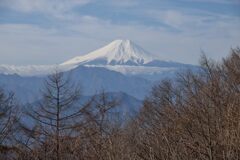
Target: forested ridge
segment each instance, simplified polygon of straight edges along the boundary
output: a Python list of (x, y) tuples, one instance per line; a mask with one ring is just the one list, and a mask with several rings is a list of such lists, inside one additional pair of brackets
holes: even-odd
[(35, 103), (24, 106), (18, 103), (17, 97), (13, 94), (0, 89), (0, 159), (7, 160), (120, 160), (234, 160), (240, 159), (240, 48), (231, 49), (231, 54), (220, 62), (215, 62), (202, 55), (200, 60), (201, 68), (198, 73), (189, 71), (183, 73), (179, 73), (176, 79), (167, 79), (162, 81), (153, 87), (151, 92), (145, 99), (140, 111), (136, 115), (131, 117), (119, 118), (118, 114), (115, 109), (120, 102), (117, 100), (109, 100), (104, 91), (99, 96), (94, 96), (88, 101), (84, 103), (80, 103), (82, 94), (78, 84), (73, 83), (70, 78), (66, 77), (63, 73), (57, 72), (49, 76), (45, 82), (45, 87), (41, 89), (42, 96)]

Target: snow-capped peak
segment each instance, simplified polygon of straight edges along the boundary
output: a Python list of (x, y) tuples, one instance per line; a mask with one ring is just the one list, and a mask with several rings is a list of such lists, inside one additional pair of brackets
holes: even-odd
[(101, 48), (86, 55), (76, 57), (65, 62), (61, 64), (64, 65), (70, 65), (91, 64), (103, 64), (107, 65), (108, 64), (113, 65), (117, 64), (120, 65), (124, 64), (135, 65), (140, 65), (145, 64), (153, 60), (153, 56), (147, 52), (139, 46), (129, 40), (115, 40), (106, 46)]

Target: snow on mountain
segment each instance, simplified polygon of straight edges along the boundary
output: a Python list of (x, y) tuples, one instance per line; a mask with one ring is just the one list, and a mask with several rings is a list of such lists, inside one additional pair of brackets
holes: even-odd
[(147, 74), (159, 74), (165, 72), (170, 72), (178, 70), (174, 67), (162, 67), (142, 66), (123, 65), (84, 65), (87, 67), (99, 67), (106, 68), (106, 69), (114, 71), (119, 72), (125, 75), (130, 75)]
[(81, 56), (76, 57), (58, 65), (34, 65), (24, 66), (4, 65), (0, 65), (0, 73), (5, 74), (18, 74), (22, 76), (40, 76), (50, 74), (54, 72), (55, 70), (66, 71), (73, 69), (79, 66), (80, 65), (97, 65), (111, 65), (133, 65), (138, 66), (146, 64), (150, 62), (154, 59), (152, 55), (131, 41), (129, 40), (115, 40), (106, 46), (99, 49), (88, 54)]
[(152, 55), (131, 41), (129, 40), (116, 40), (106, 46), (99, 49), (88, 54), (83, 56), (79, 56), (72, 59), (61, 64), (62, 65), (77, 65), (89, 64), (116, 65), (142, 65), (147, 63), (153, 60), (154, 59)]
[(164, 73), (171, 72), (183, 67), (189, 67), (187, 65), (175, 62), (161, 60), (151, 54), (133, 42), (129, 40), (116, 40), (105, 46), (86, 55), (76, 57), (65, 62), (61, 64), (55, 65), (34, 65), (26, 66), (0, 65), (0, 73), (5, 74), (17, 74), (23, 76), (41, 76), (50, 74), (57, 70), (60, 71), (66, 71), (71, 70), (79, 66), (107, 68), (106, 69), (122, 73), (123, 74), (128, 75), (147, 74), (151, 75)]
[(24, 66), (6, 65), (0, 65), (0, 73), (3, 74), (8, 75), (17, 74), (23, 76), (40, 76), (47, 75), (53, 73), (57, 70), (63, 71), (67, 71), (72, 69), (76, 67), (72, 66), (64, 65), (32, 65)]
[(160, 60), (159, 58), (149, 53), (133, 42), (129, 40), (115, 40), (106, 46), (99, 49), (88, 54), (81, 56), (76, 57), (65, 62), (59, 65), (64, 66), (74, 66), (73, 67), (81, 65), (87, 67), (97, 67), (104, 68), (121, 73), (125, 75), (151, 75), (151, 76), (159, 74), (172, 73), (180, 69), (190, 67), (190, 66), (185, 64), (169, 61)]
[(85, 95), (92, 95), (103, 89), (108, 92), (122, 92), (139, 99), (143, 99), (150, 90), (153, 84), (157, 81), (166, 78), (174, 78), (177, 72), (181, 71), (183, 69), (190, 69), (195, 67), (193, 66), (175, 62), (160, 60), (129, 40), (116, 40), (104, 47), (83, 56), (76, 57), (61, 64), (55, 65), (42, 65), (18, 66), (0, 65), (0, 86), (10, 91), (14, 91), (19, 98), (23, 101), (31, 101), (35, 96), (37, 97), (44, 79), (47, 75), (55, 72), (56, 70), (65, 72), (65, 74), (70, 75), (73, 80), (82, 84)]
[(7, 65), (0, 65), (0, 73), (8, 75), (6, 74), (17, 74), (25, 76), (31, 76), (37, 74), (37, 75), (46, 74), (50, 73), (50, 69), (51, 70), (57, 66), (52, 66), (36, 65), (23, 66)]

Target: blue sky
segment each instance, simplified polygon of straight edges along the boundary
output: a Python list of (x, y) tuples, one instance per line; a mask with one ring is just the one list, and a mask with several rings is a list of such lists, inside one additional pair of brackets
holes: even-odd
[(141, 46), (148, 51), (163, 59), (182, 62), (186, 63), (197, 64), (202, 51), (211, 58), (218, 60), (228, 55), (231, 47), (234, 48), (240, 45), (240, 0), (0, 0), (0, 64), (26, 65), (31, 64), (57, 64), (76, 56), (82, 55), (101, 47), (116, 39), (130, 39)]

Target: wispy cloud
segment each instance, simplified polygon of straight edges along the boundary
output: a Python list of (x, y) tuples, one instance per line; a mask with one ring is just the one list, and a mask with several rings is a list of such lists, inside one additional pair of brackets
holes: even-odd
[(231, 4), (239, 4), (240, 2), (239, 0), (181, 0), (183, 1), (194, 2), (209, 3), (216, 3)]
[(197, 32), (206, 30), (214, 28), (216, 29), (224, 27), (229, 27), (231, 26), (236, 29), (238, 27), (239, 27), (240, 22), (240, 18), (235, 16), (230, 16), (208, 12), (195, 10), (188, 11), (184, 10), (148, 10), (144, 12), (144, 15), (156, 20), (180, 31), (191, 32)]
[(139, 4), (139, 0), (104, 0), (106, 1), (102, 3), (105, 3), (109, 5), (112, 5), (116, 7), (131, 7), (135, 6)]
[(11, 9), (16, 11), (28, 13), (36, 12), (40, 12), (40, 13), (48, 16), (52, 16), (56, 18), (69, 18), (73, 13), (72, 9), (75, 7), (85, 5), (93, 1), (94, 0), (1, 0), (0, 2), (0, 6)]

